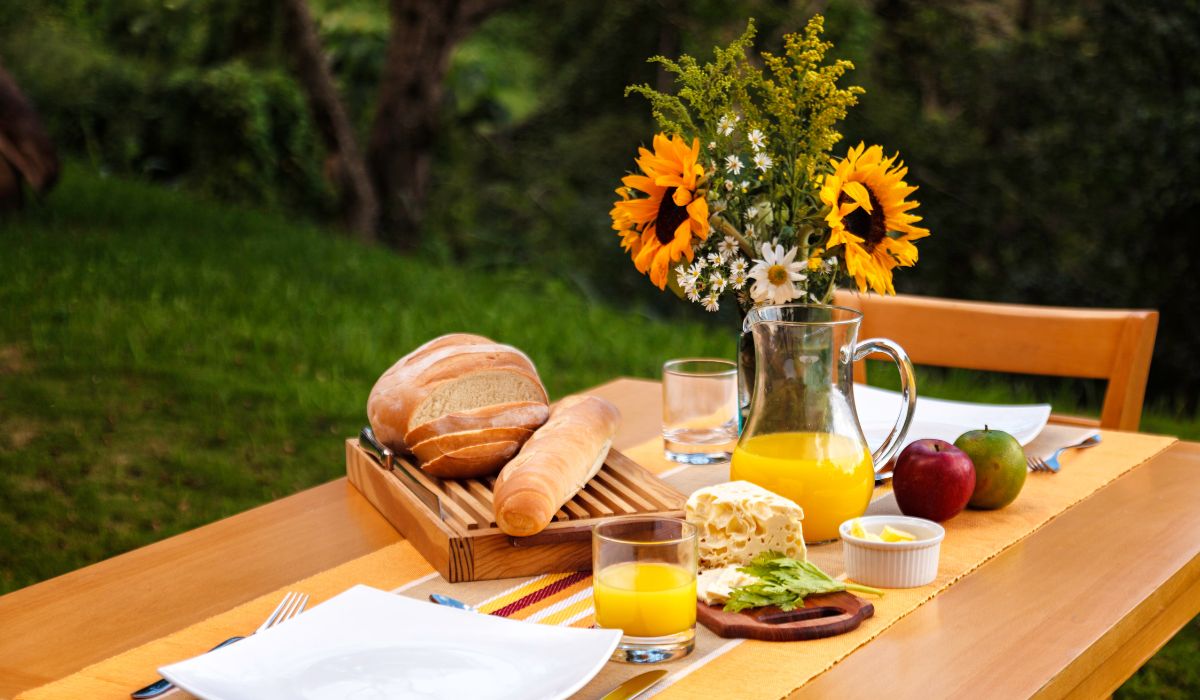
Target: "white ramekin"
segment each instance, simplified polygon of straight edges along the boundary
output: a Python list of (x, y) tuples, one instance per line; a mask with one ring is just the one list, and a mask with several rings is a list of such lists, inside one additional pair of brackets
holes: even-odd
[(916, 536), (916, 540), (907, 542), (875, 542), (852, 536), (849, 529), (853, 520), (842, 523), (839, 530), (843, 545), (845, 570), (848, 578), (860, 584), (882, 588), (909, 588), (923, 586), (933, 581), (937, 575), (941, 543), (946, 532), (939, 524), (925, 519), (896, 515), (878, 515), (858, 518), (865, 530), (879, 532), (887, 525), (906, 531)]

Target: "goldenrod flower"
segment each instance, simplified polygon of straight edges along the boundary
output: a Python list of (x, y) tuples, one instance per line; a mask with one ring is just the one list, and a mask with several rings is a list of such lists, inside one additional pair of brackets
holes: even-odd
[[(615, 202), (612, 212), (613, 228), (621, 233), (623, 246), (630, 253), (638, 271), (649, 275), (651, 281), (661, 289), (665, 288), (671, 264), (685, 257), (689, 262), (694, 258), (693, 245), (707, 238), (709, 231), (709, 210), (702, 187), (704, 168), (699, 163), (699, 140), (695, 139), (690, 148), (682, 137), (658, 134), (653, 139), (654, 153), (642, 147), (636, 161), (643, 174), (629, 175), (622, 180), (625, 187), (617, 190), (622, 199)], [(632, 198), (629, 188), (644, 193), (645, 197)]]
[(913, 266), (918, 260), (918, 251), (912, 241), (928, 236), (930, 231), (913, 225), (922, 218), (909, 213), (920, 203), (905, 199), (918, 188), (904, 182), (907, 169), (896, 155), (884, 158), (881, 146), (864, 147), (862, 143), (850, 149), (845, 159), (833, 162), (834, 172), (825, 176), (819, 197), (831, 209), (826, 218), (831, 234), (826, 247), (844, 246), (843, 258), (848, 272), (855, 280), (860, 291), (866, 291), (868, 286), (877, 293), (895, 294), (891, 271), (898, 266)]

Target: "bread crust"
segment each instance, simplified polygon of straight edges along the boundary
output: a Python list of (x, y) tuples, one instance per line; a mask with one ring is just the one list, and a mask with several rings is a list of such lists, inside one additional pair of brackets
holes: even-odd
[(533, 430), (516, 426), (515, 428), (494, 428), (450, 433), (433, 437), (412, 446), (412, 453), (423, 463), (468, 447), (510, 441), (521, 445), (533, 434)]
[(549, 416), (549, 406), (543, 403), (533, 402), (511, 402), (483, 407), (466, 411), (455, 412), (414, 427), (404, 437), (405, 444), (414, 446), (421, 442), (437, 436), (466, 431), (493, 428), (525, 428), (531, 431), (535, 430), (545, 423)]
[(620, 412), (611, 402), (598, 397), (577, 395), (565, 398), (554, 407), (547, 422), (532, 435), (519, 452), (501, 471), (495, 485), (493, 499), (496, 521), (502, 531), (513, 536), (528, 536), (538, 533), (550, 523), (558, 509), (578, 492), (592, 478), (602, 465), (620, 421)]
[(432, 392), (446, 382), (454, 382), (479, 372), (512, 372), (528, 379), (540, 393), (543, 405), (547, 400), (545, 390), (531, 360), (519, 350), (511, 346), (497, 343), (479, 335), (456, 333), (433, 339), (401, 358), (380, 377), (372, 388), (367, 405), (368, 420), (378, 439), (394, 451), (411, 451), (404, 438), (410, 430), (410, 419)]
[(491, 475), (500, 470), (519, 449), (520, 445), (517, 441), (502, 441), (476, 445), (453, 451), (423, 464), (422, 469), (433, 476), (452, 479), (473, 478)]

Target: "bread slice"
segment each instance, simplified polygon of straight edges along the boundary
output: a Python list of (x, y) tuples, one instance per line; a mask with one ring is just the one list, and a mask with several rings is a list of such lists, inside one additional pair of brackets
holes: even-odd
[(422, 464), (422, 470), (438, 478), (472, 478), (486, 476), (498, 472), (520, 448), (520, 443), (513, 441), (498, 441), (459, 449)]
[(503, 403), (518, 401), (523, 402), (546, 401), (546, 393), (536, 375), (514, 369), (503, 368), (482, 370), (461, 374), (436, 384), (410, 413), (409, 425), (420, 425), (455, 412)]
[[(412, 429), (451, 414), (465, 412), (499, 404), (510, 404), (515, 402), (547, 404), (547, 396), (533, 364), (525, 354), (510, 346), (496, 343), (484, 337), (470, 334), (453, 334), (432, 340), (400, 359), (378, 379), (368, 400), (368, 418), (377, 437), (383, 444), (396, 451), (410, 451), (405, 437)], [(446, 431), (459, 432), (461, 428)]]
[(516, 428), (490, 428), (452, 433), (436, 436), (415, 444), (412, 448), (412, 453), (422, 462), (428, 462), (461, 449), (495, 442), (512, 441), (522, 444), (534, 433), (530, 429), (518, 427)]
[(491, 428), (524, 428), (532, 431), (544, 424), (549, 416), (549, 408), (545, 403), (532, 401), (530, 402), (510, 402), (450, 413), (439, 418), (419, 425), (408, 432), (404, 437), (404, 443), (414, 446), (421, 442), (437, 436), (453, 433)]

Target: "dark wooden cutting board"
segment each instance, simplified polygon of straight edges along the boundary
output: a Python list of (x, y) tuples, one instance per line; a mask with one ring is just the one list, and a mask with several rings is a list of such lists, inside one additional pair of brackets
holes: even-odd
[(875, 612), (872, 604), (846, 591), (807, 597), (804, 602), (804, 607), (785, 612), (774, 606), (747, 610), (738, 613), (726, 612), (719, 607), (698, 602), (697, 617), (699, 622), (718, 635), (725, 638), (745, 638), (769, 641), (788, 641), (809, 640), (838, 635), (853, 630)]

